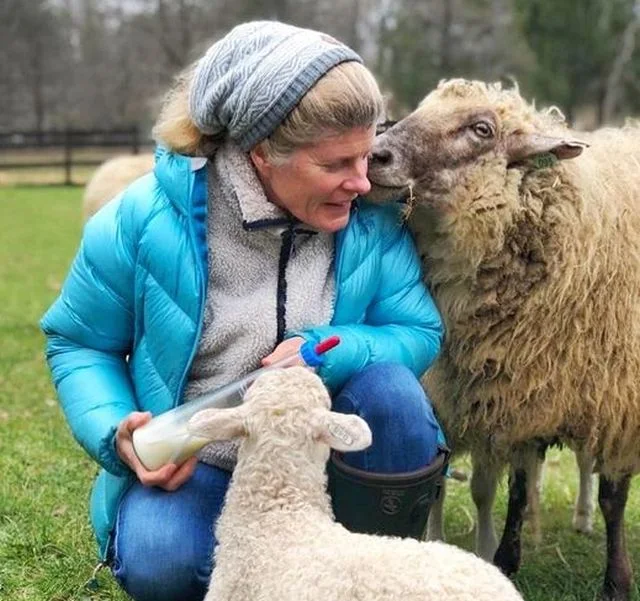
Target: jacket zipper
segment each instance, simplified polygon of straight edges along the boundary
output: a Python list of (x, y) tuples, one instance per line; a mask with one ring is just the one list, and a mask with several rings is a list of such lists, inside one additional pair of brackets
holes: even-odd
[[(188, 361), (185, 366), (177, 392), (176, 397), (173, 401), (173, 407), (178, 406), (182, 397), (189, 371), (196, 354), (203, 326), (204, 312), (206, 302), (205, 277), (206, 270), (196, 246), (196, 238), (193, 229), (193, 219), (191, 214), (189, 214), (189, 233), (192, 251), (199, 266), (200, 281), (199, 282), (199, 300), (200, 304), (198, 321), (194, 341)], [(205, 170), (204, 184), (206, 192), (207, 181)], [(194, 180), (199, 176), (195, 171)], [(191, 208), (192, 201), (188, 204)], [(195, 193), (192, 188), (192, 195)], [(205, 197), (205, 203), (208, 201)], [(205, 245), (207, 243), (205, 238)]]

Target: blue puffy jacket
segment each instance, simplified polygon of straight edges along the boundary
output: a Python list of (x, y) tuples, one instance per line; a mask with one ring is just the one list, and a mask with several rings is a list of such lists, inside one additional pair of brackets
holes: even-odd
[[(114, 439), (118, 423), (133, 411), (150, 411), (157, 415), (179, 404), (197, 347), (203, 319), (207, 282), (207, 245), (206, 241), (207, 171), (202, 161), (159, 150), (154, 173), (140, 178), (94, 216), (86, 225), (82, 241), (61, 293), (40, 323), (47, 337), (47, 357), (61, 405), (76, 440), (103, 467), (94, 486), (91, 501), (91, 519), (104, 558), (120, 499), (135, 476), (115, 452)], [(357, 202), (347, 227), (336, 235), (335, 260), (336, 296), (332, 324), (297, 333), (314, 340), (338, 333), (342, 343), (328, 354), (319, 374), (332, 390), (339, 389), (353, 374), (372, 362), (391, 361), (403, 363), (420, 376), (438, 354), (442, 336), (441, 318), (421, 281), (421, 269), (413, 242), (401, 220), (398, 206), (375, 206)]]

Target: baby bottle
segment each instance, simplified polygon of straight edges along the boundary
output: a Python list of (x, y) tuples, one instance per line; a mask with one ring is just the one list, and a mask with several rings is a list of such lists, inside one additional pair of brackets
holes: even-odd
[(142, 464), (149, 470), (156, 470), (168, 463), (180, 464), (193, 455), (210, 441), (206, 438), (198, 437), (188, 432), (187, 425), (190, 418), (196, 413), (204, 409), (232, 407), (241, 404), (244, 394), (249, 387), (261, 374), (270, 369), (286, 367), (303, 362), (306, 366), (317, 367), (323, 362), (323, 354), (340, 343), (339, 337), (332, 336), (316, 344), (308, 341), (301, 345), (298, 351), (289, 355), (269, 366), (260, 368), (237, 380), (227, 384), (218, 389), (179, 406), (155, 417), (143, 426), (133, 431), (133, 447)]

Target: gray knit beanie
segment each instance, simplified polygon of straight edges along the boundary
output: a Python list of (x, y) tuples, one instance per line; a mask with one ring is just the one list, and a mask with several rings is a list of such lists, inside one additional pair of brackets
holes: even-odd
[(225, 131), (245, 152), (270, 135), (321, 77), (339, 63), (350, 61), (363, 62), (358, 54), (345, 45), (322, 33), (273, 21), (257, 21), (236, 26), (223, 38), (212, 45), (196, 66), (190, 92), (190, 114), (197, 128), (205, 134), (217, 135)]

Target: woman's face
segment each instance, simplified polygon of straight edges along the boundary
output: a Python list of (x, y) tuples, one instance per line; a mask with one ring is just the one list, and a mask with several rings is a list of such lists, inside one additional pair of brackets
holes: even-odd
[(264, 154), (259, 147), (251, 151), (251, 157), (269, 200), (307, 225), (324, 232), (335, 232), (345, 227), (349, 219), (351, 203), (357, 196), (366, 194), (371, 187), (367, 177), (367, 158), (372, 146), (376, 128), (355, 128), (346, 133), (327, 136), (308, 146), (295, 150), (285, 164), (273, 164)]

